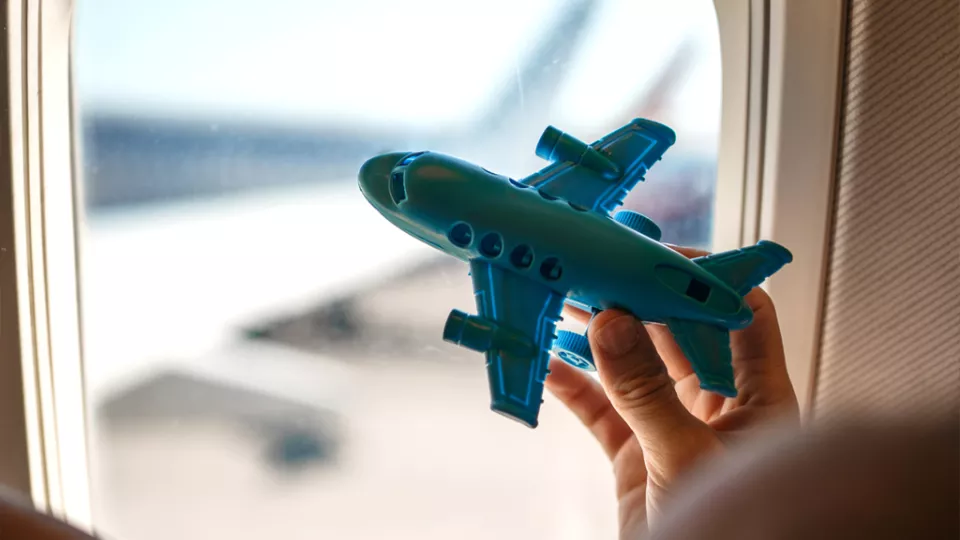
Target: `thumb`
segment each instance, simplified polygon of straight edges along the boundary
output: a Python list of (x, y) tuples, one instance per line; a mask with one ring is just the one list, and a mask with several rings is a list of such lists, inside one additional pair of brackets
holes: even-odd
[(635, 434), (643, 451), (651, 479), (664, 485), (678, 476), (703, 454), (719, 446), (719, 440), (713, 430), (690, 413), (681, 403), (665, 366), (642, 323), (629, 314), (618, 310), (607, 310), (597, 315), (590, 324), (588, 336), (601, 383), (611, 403)]

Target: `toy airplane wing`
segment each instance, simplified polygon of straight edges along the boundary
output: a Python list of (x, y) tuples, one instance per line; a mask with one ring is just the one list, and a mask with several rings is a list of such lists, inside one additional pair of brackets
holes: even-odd
[(589, 145), (551, 126), (546, 127), (537, 145), (536, 155), (553, 163), (521, 181), (551, 196), (563, 199), (578, 207), (608, 215), (622, 203), (627, 194), (675, 141), (675, 133), (667, 126), (646, 119), (638, 118)]
[(550, 358), (550, 348), (555, 337), (555, 328), (563, 307), (563, 297), (552, 290), (529, 279), (479, 260), (469, 263), (479, 317), (470, 316), (454, 310), (448, 319), (444, 332), (444, 340), (485, 353), (491, 399), (491, 409), (532, 428), (536, 427)]
[(692, 260), (732, 287), (742, 296), (746, 295), (751, 290), (792, 260), (792, 254), (785, 248), (773, 242), (765, 240), (761, 240), (755, 245), (696, 258)]

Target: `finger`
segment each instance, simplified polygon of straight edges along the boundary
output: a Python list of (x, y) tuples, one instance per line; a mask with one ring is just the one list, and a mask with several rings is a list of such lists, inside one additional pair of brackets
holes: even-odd
[(709, 255), (710, 252), (696, 248), (687, 247), (664, 243), (664, 245), (680, 253), (689, 258), (694, 258)]
[[(647, 327), (648, 332), (667, 368), (669, 376), (675, 381), (680, 380), (693, 373), (692, 367), (679, 347), (668, 328), (663, 325), (650, 323)], [(585, 325), (589, 324), (593, 315), (587, 311), (568, 305), (563, 309), (563, 315)]]
[(664, 364), (671, 379), (678, 381), (694, 373), (692, 366), (679, 346), (672, 333), (667, 326), (656, 324), (646, 325), (646, 329), (654, 345)]
[(763, 289), (757, 287), (745, 296), (745, 300), (754, 313), (754, 318), (749, 326), (741, 330), (731, 332), (731, 346), (734, 371), (738, 374), (742, 394), (744, 398), (755, 396), (771, 398), (795, 399), (786, 364), (783, 343), (775, 307), (771, 298)]
[[(669, 329), (663, 325), (650, 323), (647, 327), (648, 332), (667, 368), (669, 376), (675, 381), (680, 380), (693, 373), (692, 367), (673, 337)], [(582, 309), (567, 305), (563, 311), (563, 315), (585, 325), (589, 324), (593, 315)]]
[(599, 383), (582, 371), (556, 359), (550, 359), (550, 373), (546, 381), (546, 387), (569, 409), (573, 412), (595, 437), (611, 461), (622, 446), (634, 434), (612, 406)]
[(753, 320), (749, 326), (731, 334), (731, 345), (736, 351), (741, 361), (752, 361), (758, 359), (763, 359), (762, 366), (753, 366), (757, 368), (785, 367), (782, 338), (780, 332), (776, 311), (771, 298), (764, 290), (758, 287), (750, 291), (745, 297), (746, 302), (753, 312)]
[(592, 317), (591, 313), (582, 309), (568, 305), (564, 305), (562, 313), (564, 317), (568, 317), (582, 324), (588, 324)]
[[(694, 373), (692, 366), (678, 345), (672, 333), (665, 325), (657, 324), (649, 324), (645, 327), (667, 369), (670, 378), (676, 381), (682, 380)], [(709, 252), (695, 248), (686, 247), (665, 243), (664, 245), (676, 251), (689, 258), (694, 258), (709, 255)]]
[(702, 422), (690, 414), (680, 401), (665, 367), (643, 325), (630, 314), (617, 310), (607, 310), (595, 316), (588, 333), (601, 384), (614, 407), (636, 436), (646, 457), (649, 469), (662, 481), (670, 481), (682, 472), (706, 450), (713, 449), (719, 442), (712, 430)]

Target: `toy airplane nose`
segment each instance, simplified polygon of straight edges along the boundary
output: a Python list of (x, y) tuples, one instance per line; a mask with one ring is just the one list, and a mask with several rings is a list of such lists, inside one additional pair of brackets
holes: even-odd
[(393, 152), (374, 157), (366, 161), (361, 167), (358, 174), (358, 181), (361, 192), (372, 202), (382, 206), (393, 205), (389, 190), (389, 184), (391, 172), (397, 164), (407, 153), (403, 152)]

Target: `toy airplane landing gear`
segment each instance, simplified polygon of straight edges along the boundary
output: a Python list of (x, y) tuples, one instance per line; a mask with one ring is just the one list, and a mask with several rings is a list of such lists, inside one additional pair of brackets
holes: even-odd
[(551, 164), (518, 181), (451, 156), (429, 151), (388, 153), (367, 160), (359, 171), (359, 187), (364, 196), (386, 219), (415, 238), (469, 264), (478, 315), (451, 312), (443, 332), (444, 340), (485, 354), (492, 409), (529, 427), (536, 427), (551, 353), (580, 369), (596, 369), (586, 337), (555, 329), (565, 302), (589, 311), (615, 305), (641, 320), (665, 324), (692, 365), (703, 389), (728, 397), (736, 396), (728, 332), (748, 326), (754, 315), (742, 297), (793, 259), (786, 247), (764, 240), (746, 248), (690, 259), (660, 242), (660, 227), (644, 215), (627, 210), (616, 211), (630, 191), (675, 141), (675, 133), (664, 125), (639, 117), (590, 145), (551, 126), (545, 130), (536, 147), (536, 154)]
[(553, 353), (559, 358), (574, 367), (587, 371), (596, 371), (595, 365), (588, 340), (585, 336), (574, 332), (566, 331), (559, 331), (556, 339), (553, 345)]

